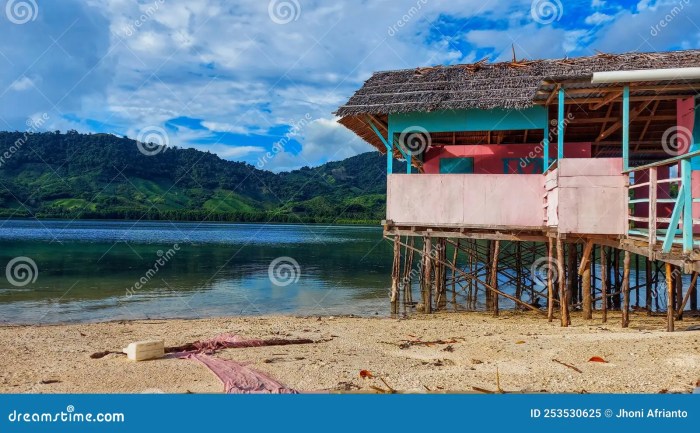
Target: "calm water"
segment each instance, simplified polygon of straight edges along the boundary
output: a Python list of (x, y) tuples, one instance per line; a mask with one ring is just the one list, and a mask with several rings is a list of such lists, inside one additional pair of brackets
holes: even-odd
[[(388, 287), (390, 283), (391, 245), (382, 239), (380, 227), (339, 227), (295, 225), (80, 221), (6, 221), (0, 226), (0, 323), (48, 323), (147, 318), (188, 318), (275, 313), (290, 314), (386, 314), (388, 310)], [(278, 258), (277, 264), (271, 278), (269, 271), (271, 263)]]

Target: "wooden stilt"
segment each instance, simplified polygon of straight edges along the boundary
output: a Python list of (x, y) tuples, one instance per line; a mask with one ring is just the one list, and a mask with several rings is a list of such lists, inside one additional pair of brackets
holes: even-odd
[[(679, 266), (674, 267), (674, 290), (675, 288), (674, 296), (673, 309), (678, 310), (682, 302), (683, 296), (683, 288), (682, 273)], [(682, 321), (682, 316), (677, 319)]]
[(561, 238), (557, 238), (557, 260), (559, 287), (559, 295), (561, 315), (561, 327), (568, 327), (569, 323), (568, 304), (568, 297), (566, 293), (566, 276), (564, 268), (564, 256), (563, 243)]
[[(500, 251), (500, 241), (496, 240), (494, 243), (494, 248), (492, 265), (491, 272), (491, 280), (489, 283), (492, 287), (498, 289), (498, 266)], [(494, 316), (499, 316), (499, 302), (498, 293), (494, 291), (492, 299), (492, 307)]]
[(421, 290), (423, 307), (423, 313), (432, 313), (432, 298), (431, 294), (432, 282), (431, 276), (432, 272), (432, 261), (431, 257), (432, 253), (432, 241), (430, 236), (424, 236), (423, 241), (424, 241), (422, 263), (422, 286)]
[(390, 298), (391, 308), (391, 314), (399, 314), (399, 293), (400, 271), (401, 256), (400, 237), (399, 235), (394, 235), (394, 255), (392, 271), (392, 282)]
[[(697, 279), (696, 277), (694, 284), (692, 284), (690, 288), (688, 289), (693, 291), (691, 298), (690, 296), (690, 308), (693, 312), (698, 310), (698, 294), (697, 283)], [(697, 278), (697, 273), (696, 276)]]
[(548, 300), (548, 318), (549, 322), (553, 322), (554, 308), (554, 301), (553, 278), (553, 267), (555, 262), (554, 257), (554, 243), (553, 238), (549, 237), (548, 240), (548, 255), (547, 278)]
[(590, 265), (586, 267), (582, 276), (583, 315), (585, 320), (592, 320), (592, 305), (591, 282), (591, 267)]
[(606, 255), (606, 251), (605, 247), (601, 247), (600, 267), (601, 289), (601, 293), (602, 299), (601, 303), (602, 319), (603, 323), (607, 322), (608, 299), (607, 295), (608, 291), (608, 278), (609, 272), (608, 263)]
[[(452, 276), (452, 284), (451, 288), (452, 292), (452, 301), (453, 307), (456, 312), (457, 308), (457, 294), (456, 281), (457, 277), (456, 273), (453, 269), (451, 272)], [(457, 266), (459, 247), (460, 249), (460, 241), (458, 238), (457, 243), (454, 249), (453, 256), (452, 265)]]
[(446, 282), (446, 269), (445, 265), (446, 259), (446, 240), (443, 238), (439, 238), (436, 242), (437, 249), (435, 253), (438, 259), (434, 261), (435, 297), (435, 305), (438, 310), (445, 309), (447, 303)]
[(630, 292), (630, 252), (625, 250), (624, 254), (623, 269), (623, 281), (622, 285), (623, 295), (622, 320), (622, 327), (626, 329), (629, 325)]
[(652, 311), (652, 297), (653, 293), (652, 282), (652, 261), (648, 258), (646, 258), (645, 265), (645, 276), (646, 294), (645, 292), (646, 300), (645, 302), (647, 310), (647, 315), (651, 317)]
[(674, 320), (673, 299), (674, 289), (673, 285), (672, 270), (672, 265), (669, 263), (665, 263), (666, 278), (667, 298), (667, 332), (674, 332)]
[(582, 291), (583, 315), (585, 320), (592, 320), (592, 304), (591, 281), (591, 270), (590, 259), (594, 245), (592, 240), (588, 240), (584, 248), (579, 269), (579, 273), (582, 277)]
[(636, 307), (639, 308), (640, 306), (640, 285), (639, 280), (640, 268), (640, 264), (639, 255), (635, 253), (635, 286), (636, 284), (635, 303)]
[(568, 302), (578, 303), (578, 281), (579, 281), (577, 269), (578, 269), (578, 250), (576, 244), (572, 243), (568, 245), (567, 264), (567, 281), (568, 285), (567, 296)]
[(516, 242), (515, 247), (515, 255), (516, 287), (516, 298), (522, 299), (522, 259), (521, 242)]

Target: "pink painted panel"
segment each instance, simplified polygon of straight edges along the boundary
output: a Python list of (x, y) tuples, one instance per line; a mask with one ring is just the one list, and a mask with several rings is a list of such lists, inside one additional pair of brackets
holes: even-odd
[[(426, 151), (424, 165), (425, 174), (439, 174), (440, 159), (458, 157), (474, 157), (474, 174), (504, 174), (504, 167), (507, 163), (508, 173), (519, 173), (534, 174), (538, 168), (533, 159), (542, 157), (542, 150), (541, 145), (525, 144), (503, 144), (499, 145), (461, 145), (438, 147), (432, 147)], [(565, 143), (565, 158), (591, 158), (591, 143)], [(555, 143), (550, 148), (550, 158), (555, 159), (557, 154)]]
[(427, 174), (421, 175), (393, 174), (388, 177), (387, 192), (387, 218), (397, 223), (409, 225), (428, 225), (499, 226), (540, 227), (544, 226), (543, 206), (544, 180), (543, 175), (481, 175), (471, 174), (435, 175)]
[(602, 158), (580, 159), (565, 159), (558, 162), (558, 167), (559, 177), (582, 176), (621, 176), (622, 168), (622, 158)]

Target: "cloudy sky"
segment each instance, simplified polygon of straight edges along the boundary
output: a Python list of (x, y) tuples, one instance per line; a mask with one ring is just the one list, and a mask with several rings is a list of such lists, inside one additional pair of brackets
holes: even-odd
[(602, 0), (332, 0), (0, 0), (0, 130), (27, 130), (27, 119), (47, 118), (41, 127), (50, 130), (111, 133), (215, 152), (223, 158), (255, 163), (278, 142), (284, 150), (264, 167), (278, 171), (340, 159), (371, 149), (335, 122), (332, 114), (374, 71), (436, 65), (511, 58), (511, 44), (520, 58), (579, 56), (605, 52), (646, 51), (696, 48), (700, 46), (700, 0), (671, 0), (612, 1)]

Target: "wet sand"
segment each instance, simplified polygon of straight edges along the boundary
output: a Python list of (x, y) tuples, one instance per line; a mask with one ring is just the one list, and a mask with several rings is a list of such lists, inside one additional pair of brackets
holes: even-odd
[[(691, 392), (700, 377), (700, 331), (665, 333), (664, 317), (648, 317), (642, 313), (632, 313), (630, 329), (621, 329), (619, 315), (613, 314), (607, 324), (602, 323), (598, 314), (593, 321), (585, 321), (574, 312), (572, 327), (562, 328), (533, 313), (504, 313), (497, 318), (477, 313), (450, 313), (427, 316), (417, 315), (407, 319), (340, 317), (298, 317), (276, 316), (183, 320), (158, 320), (41, 326), (0, 326), (0, 343), (6, 351), (0, 375), (0, 393), (130, 393), (153, 392), (180, 393), (219, 393), (224, 389), (217, 378), (202, 365), (189, 360), (173, 359), (133, 362), (120, 355), (110, 354), (101, 359), (90, 359), (92, 353), (108, 350), (119, 350), (134, 341), (157, 338), (172, 346), (212, 338), (223, 333), (234, 333), (246, 338), (309, 338), (319, 342), (312, 344), (230, 349), (218, 352), (215, 356), (238, 361), (267, 374), (286, 385), (303, 392), (373, 392), (390, 387), (399, 392), (465, 392), (498, 391), (497, 376), (504, 392), (628, 393)], [(700, 323), (700, 318), (688, 318), (676, 324), (678, 331)], [(368, 370), (374, 378), (360, 378), (360, 370)], [(588, 361), (593, 357), (604, 358), (605, 363)]]

